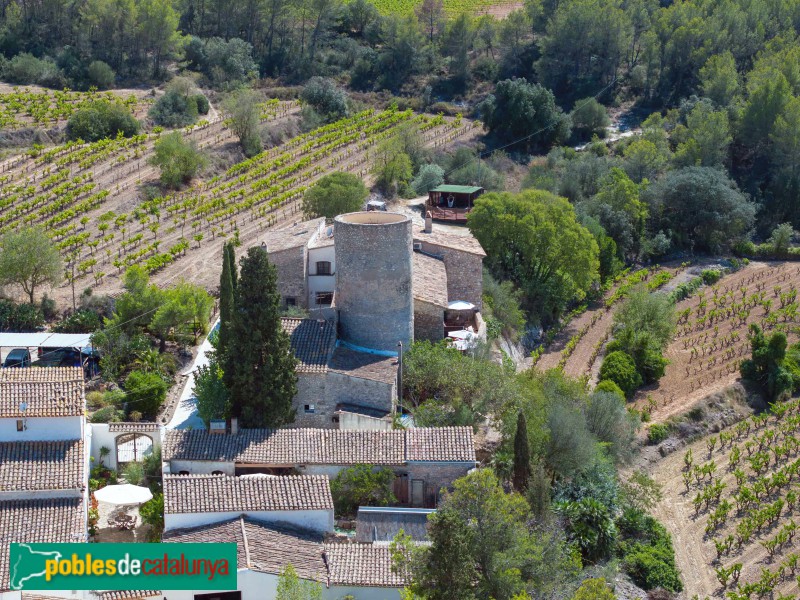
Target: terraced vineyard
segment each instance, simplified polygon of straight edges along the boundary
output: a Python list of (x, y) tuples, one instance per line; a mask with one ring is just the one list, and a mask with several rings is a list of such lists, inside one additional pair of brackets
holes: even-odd
[(652, 291), (659, 289), (670, 281), (679, 273), (684, 270), (684, 266), (674, 268), (664, 268), (658, 267), (627, 270), (618, 276), (604, 298), (593, 306), (576, 314), (563, 329), (555, 337), (535, 363), (536, 367), (542, 370), (558, 368), (571, 377), (590, 377), (606, 342), (610, 339), (614, 310), (633, 288), (640, 284)]
[(142, 118), (151, 102), (133, 94), (122, 95), (112, 92), (91, 92), (55, 91), (30, 87), (14, 87), (7, 91), (0, 90), (0, 129), (15, 129), (31, 126), (51, 126), (67, 120), (78, 108), (87, 103), (98, 100), (106, 100), (123, 104), (132, 110), (137, 117)]
[(734, 600), (753, 600), (757, 598), (794, 599), (797, 593), (800, 558), (795, 541), (800, 521), (800, 507), (797, 484), (800, 473), (800, 399), (775, 405), (772, 412), (753, 416), (691, 445), (685, 453), (676, 452), (657, 465), (653, 476), (663, 484), (665, 496), (657, 510), (657, 516), (668, 526), (679, 549), (678, 558), (689, 598), (693, 595)]
[[(0, 233), (24, 224), (43, 224), (67, 262), (68, 278), (82, 288), (89, 285), (114, 291), (120, 287), (119, 276), (129, 265), (141, 264), (162, 283), (181, 275), (213, 288), (219, 267), (216, 252), (226, 236), (236, 235), (245, 243), (253, 241), (264, 228), (299, 217), (298, 202), (306, 188), (320, 176), (337, 169), (368, 176), (376, 145), (406, 124), (420, 129), (425, 144), (440, 145), (470, 134), (476, 125), (459, 117), (453, 119), (391, 110), (380, 112), (370, 110), (294, 138), (279, 146), (230, 168), (224, 175), (196, 184), (181, 193), (140, 202), (138, 185), (157, 179), (157, 171), (147, 164), (159, 132), (89, 144), (69, 144), (16, 159), (0, 167)], [(201, 148), (235, 141), (233, 134), (221, 120), (201, 123), (185, 131)], [(272, 101), (265, 105), (262, 120), (282, 119), (298, 110), (296, 103)]]
[(797, 295), (800, 288), (800, 267), (790, 263), (754, 263), (739, 271), (724, 277), (715, 285), (703, 287), (691, 297), (677, 304), (678, 323), (675, 338), (667, 348), (666, 355), (670, 362), (661, 381), (655, 386), (641, 390), (636, 397), (639, 408), (648, 408), (654, 420), (662, 421), (685, 410), (700, 399), (733, 383), (739, 378), (739, 363), (751, 353), (747, 333), (749, 323), (757, 323), (767, 332), (780, 329), (786, 333), (790, 343), (798, 340), (798, 305)]

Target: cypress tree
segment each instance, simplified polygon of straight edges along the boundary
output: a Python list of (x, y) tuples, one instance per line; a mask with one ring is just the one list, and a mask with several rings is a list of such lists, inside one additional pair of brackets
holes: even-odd
[(530, 451), (527, 430), (527, 425), (525, 415), (520, 411), (518, 419), (514, 442), (513, 481), (514, 488), (518, 491), (522, 492), (527, 489), (528, 483), (532, 472), (530, 458)]
[(235, 351), (226, 353), (224, 370), (231, 401), (231, 416), (238, 417), (243, 427), (276, 428), (291, 422), (294, 418), (292, 401), (296, 393), (297, 377), (295, 371), (296, 360), (292, 351), (289, 336), (282, 330), (280, 315), (280, 297), (277, 290), (277, 270), (269, 261), (267, 254), (261, 247), (252, 247), (242, 260), (238, 289), (231, 321), (230, 340), (235, 340)]
[(224, 245), (224, 249), (227, 255), (230, 266), (230, 274), (233, 286), (234, 296), (237, 292), (238, 287), (238, 272), (236, 267), (235, 256), (235, 248), (233, 242), (228, 242)]
[(223, 248), (223, 265), (220, 280), (220, 321), (217, 345), (217, 355), (223, 365), (229, 348), (231, 323), (232, 316), (234, 309), (235, 288), (234, 281), (235, 265), (231, 260), (231, 254), (228, 250), (228, 243)]

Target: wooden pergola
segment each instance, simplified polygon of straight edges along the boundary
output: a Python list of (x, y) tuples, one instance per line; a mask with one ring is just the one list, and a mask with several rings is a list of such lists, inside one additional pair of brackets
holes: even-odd
[(484, 188), (475, 186), (449, 185), (441, 185), (428, 191), (428, 199), (426, 203), (426, 210), (432, 213), (432, 219), (460, 223), (466, 223), (468, 213), (473, 208), (475, 199), (485, 192)]

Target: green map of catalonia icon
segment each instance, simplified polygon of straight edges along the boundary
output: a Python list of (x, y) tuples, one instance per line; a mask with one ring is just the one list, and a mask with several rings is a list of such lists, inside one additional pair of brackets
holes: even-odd
[(46, 560), (60, 560), (62, 557), (61, 553), (54, 551), (38, 551), (31, 549), (30, 545), (19, 543), (21, 544), (12, 544), (12, 558), (9, 571), (10, 579), (10, 588), (13, 590), (32, 589), (36, 589), (35, 584), (24, 586), (25, 582), (33, 579), (45, 577), (46, 565)]

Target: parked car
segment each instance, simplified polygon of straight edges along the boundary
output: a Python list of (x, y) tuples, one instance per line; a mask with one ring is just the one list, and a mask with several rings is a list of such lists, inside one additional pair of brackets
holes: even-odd
[(82, 366), (81, 355), (80, 350), (73, 348), (65, 348), (39, 347), (37, 353), (38, 359), (36, 365), (41, 366), (59, 367)]
[(31, 355), (28, 349), (22, 348), (15, 348), (10, 351), (3, 362), (3, 368), (25, 368), (31, 366)]

